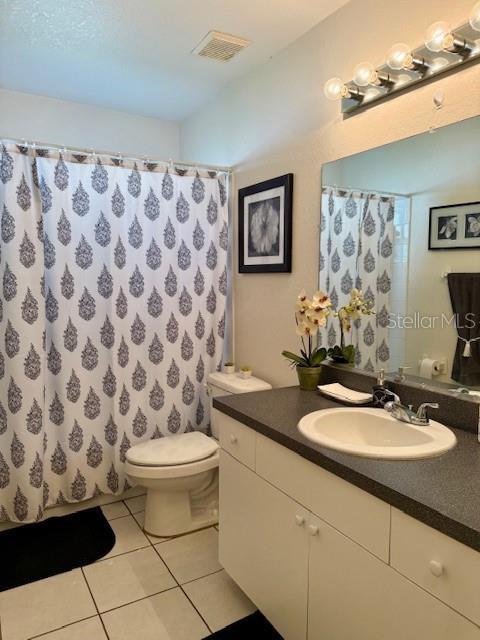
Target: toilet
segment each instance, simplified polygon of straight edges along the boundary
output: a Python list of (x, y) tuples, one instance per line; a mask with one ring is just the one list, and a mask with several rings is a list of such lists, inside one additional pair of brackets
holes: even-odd
[[(214, 414), (210, 411), (212, 437), (198, 431), (169, 436), (143, 442), (130, 448), (126, 454), (126, 473), (132, 483), (147, 488), (145, 513), (144, 530), (149, 534), (160, 537), (175, 536), (216, 524), (218, 520), (218, 477), (219, 455), (218, 433)], [(210, 400), (211, 411), (213, 397), (271, 389), (271, 385), (255, 377), (243, 378), (239, 375), (216, 372), (209, 375), (207, 381), (207, 390)]]

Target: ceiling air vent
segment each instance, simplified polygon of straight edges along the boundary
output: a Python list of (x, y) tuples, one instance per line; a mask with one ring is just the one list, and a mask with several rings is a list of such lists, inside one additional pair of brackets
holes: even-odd
[(210, 31), (200, 43), (193, 49), (192, 53), (204, 57), (223, 62), (227, 62), (243, 49), (250, 44), (249, 40), (220, 32), (214, 31)]

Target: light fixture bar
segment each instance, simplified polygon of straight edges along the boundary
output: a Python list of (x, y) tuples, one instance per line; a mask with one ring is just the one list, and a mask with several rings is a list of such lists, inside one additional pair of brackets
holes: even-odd
[(480, 2), (478, 2), (472, 11), (469, 21), (452, 30), (446, 22), (437, 22), (430, 26), (426, 33), (424, 44), (412, 50), (404, 43), (398, 43), (391, 48), (387, 55), (385, 64), (375, 67), (367, 62), (361, 63), (355, 67), (352, 81), (343, 83), (337, 77), (336, 91), (325, 91), (325, 95), (330, 99), (341, 100), (341, 112), (348, 115), (367, 108), (426, 82), (431, 81), (443, 74), (449, 73), (480, 61)]

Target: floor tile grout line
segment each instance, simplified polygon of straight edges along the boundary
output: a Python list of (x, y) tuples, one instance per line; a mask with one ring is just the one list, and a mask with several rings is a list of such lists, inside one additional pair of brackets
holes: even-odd
[(167, 569), (167, 570), (173, 579), (175, 581), (176, 585), (180, 587), (180, 584), (170, 569), (165, 561), (161, 556), (161, 555), (157, 549), (156, 550), (156, 545), (152, 544), (152, 546), (155, 552)]
[(200, 612), (193, 602), (189, 596), (182, 587), (182, 585), (178, 585), (183, 593), (192, 606), (198, 614), (206, 626), (210, 633), (213, 633), (213, 631), (202, 614)]
[(143, 509), (138, 510), (140, 511), (135, 512), (134, 513), (128, 504), (127, 505), (127, 500), (134, 499), (141, 497), (144, 495), (146, 496), (146, 494), (142, 494), (141, 496), (135, 496), (134, 498), (130, 498), (126, 500), (123, 500), (123, 502), (128, 510), (132, 516), (138, 515), (138, 513), (140, 513), (145, 510)]
[[(99, 559), (93, 563), (90, 564), (95, 564), (99, 563), (131, 553), (135, 552), (140, 550), (149, 548), (150, 545), (143, 545), (145, 546), (137, 547), (133, 548), (127, 551), (126, 551), (112, 555), (107, 555)], [(84, 565), (87, 566), (91, 566), (89, 565)]]
[[(197, 608), (176, 578), (170, 569), (165, 561), (161, 556), (160, 552), (157, 550), (156, 546), (162, 544), (162, 542), (153, 543), (148, 536), (144, 530), (140, 525), (132, 513), (130, 511), (131, 515), (128, 517), (132, 517), (138, 527), (142, 532), (146, 539), (148, 540), (149, 544), (154, 550), (167, 569), (174, 581), (176, 586), (171, 588), (179, 588), (190, 603), (199, 616), (206, 626), (210, 633), (214, 633), (210, 627), (205, 619), (201, 613)], [(148, 548), (148, 546), (144, 547), (141, 547), (138, 549), (133, 550), (105, 558), (105, 560), (108, 560), (141, 549)], [(151, 594), (151, 596), (147, 596), (144, 598), (139, 599), (133, 602), (137, 602), (170, 590), (172, 589), (167, 589), (155, 594)], [(128, 606), (128, 604), (134, 604), (133, 603), (128, 603), (117, 608)], [(212, 575), (218, 571), (207, 574), (208, 575)], [(187, 532), (193, 534), (194, 534), (195, 532)], [(209, 526), (204, 529), (208, 530)], [(100, 617), (103, 615), (99, 613)], [(128, 505), (126, 505), (126, 506), (128, 510)], [(222, 568), (218, 572), (224, 569)], [(205, 575), (201, 577), (206, 577)], [(102, 624), (103, 626), (103, 619)], [(194, 582), (193, 581), (188, 582)], [(126, 517), (128, 516), (123, 516)], [(201, 578), (196, 578), (199, 579)], [(95, 605), (96, 607), (96, 602)], [(116, 609), (111, 609), (114, 610)]]
[(225, 570), (222, 566), (221, 568), (214, 571), (212, 571), (206, 574), (179, 584), (181, 585), (179, 586), (184, 586), (203, 579), (221, 572)]
[(110, 638), (102, 618), (93, 594), (83, 569), (83, 567), (81, 567), (81, 569), (82, 575), (86, 584), (91, 597), (98, 615), (100, 619), (101, 624), (104, 630), (107, 640), (111, 639)]
[[(33, 636), (29, 636), (27, 640), (35, 640), (38, 638), (42, 638), (49, 635), (70, 627), (76, 624), (99, 617), (101, 617), (97, 614), (83, 618), (50, 630), (49, 631), (40, 633)], [(2, 640), (1, 635), (0, 640)]]
[[(175, 584), (173, 586), (121, 605), (101, 612), (98, 607), (84, 571), (85, 567), (92, 566), (96, 563), (79, 567), (96, 610), (96, 615), (86, 617), (46, 632), (47, 635), (87, 620), (99, 617), (107, 639), (109, 640), (109, 636), (103, 620), (102, 615), (161, 594), (174, 589), (179, 588), (203, 622), (211, 634), (213, 632), (203, 615), (195, 605), (183, 588), (183, 586), (217, 573), (219, 573), (224, 570), (223, 568), (188, 581), (187, 583), (180, 584), (170, 569), (157, 548), (162, 542), (152, 542), (141, 528), (138, 522), (135, 523), (142, 531), (150, 544), (146, 546), (134, 549), (107, 558), (99, 559), (97, 562), (105, 561), (152, 547), (172, 578)], [(31, 637), (27, 640), (34, 640), (46, 634), (45, 632)], [(2, 639), (0, 626), (0, 640)], [(125, 518), (131, 516), (121, 516)]]
[(127, 607), (130, 605), (137, 603), (173, 590), (178, 588), (180, 586), (176, 584), (175, 585), (162, 590), (153, 593), (123, 604), (111, 608), (101, 612), (99, 612), (100, 617), (106, 614), (119, 609)]
[(206, 626), (210, 633), (214, 633), (210, 627), (202, 614), (191, 600), (178, 581), (168, 566), (166, 562), (161, 556), (159, 550), (157, 550), (155, 545), (152, 545), (155, 551), (167, 568), (167, 569), (176, 583), (199, 616)]

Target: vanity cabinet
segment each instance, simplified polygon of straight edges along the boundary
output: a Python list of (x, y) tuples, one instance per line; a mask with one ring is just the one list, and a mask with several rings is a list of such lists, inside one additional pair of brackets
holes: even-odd
[(480, 626), (480, 553), (429, 527), (392, 507), (391, 565), (401, 573), (421, 587), (470, 619)]
[(480, 629), (429, 594), (322, 520), (317, 519), (318, 535), (310, 539), (308, 606), (308, 640), (479, 640)]
[[(457, 555), (450, 549), (452, 563), (459, 564), (463, 569), (451, 569), (452, 584), (436, 591), (418, 568), (430, 554), (431, 538), (427, 537), (433, 530), (393, 509), (389, 505), (315, 465), (231, 418), (217, 412), (220, 429), (220, 441), (225, 443), (220, 456), (220, 521), (219, 554), (221, 564), (276, 628), (285, 640), (460, 640), (480, 640), (475, 601), (478, 596), (478, 565), (480, 554), (440, 534), (456, 551)], [(417, 532), (405, 530), (411, 521), (425, 530), (414, 545), (412, 539)], [(470, 575), (465, 567), (467, 560), (474, 561)], [(235, 447), (239, 443), (248, 444), (248, 456), (244, 447)], [(392, 536), (389, 528), (392, 514)], [(238, 439), (232, 443), (231, 434)]]
[(284, 638), (299, 640), (306, 637), (308, 573), (308, 546), (305, 534), (305, 528), (308, 512), (293, 500), (271, 485), (225, 452), (221, 450), (220, 465), (220, 502), (221, 506), (219, 548), (220, 563), (265, 615), (276, 627)]
[(220, 421), (221, 428), (219, 428), (219, 441), (221, 449), (230, 453), (238, 460), (251, 469), (255, 469), (256, 435), (254, 431), (228, 416), (222, 415), (215, 412), (215, 421)]

